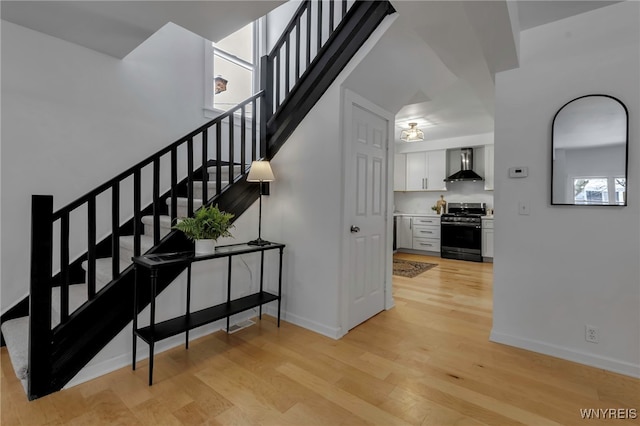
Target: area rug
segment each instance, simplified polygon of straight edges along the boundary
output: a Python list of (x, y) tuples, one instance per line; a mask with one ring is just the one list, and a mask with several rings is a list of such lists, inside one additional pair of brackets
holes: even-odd
[(412, 261), (401, 259), (397, 259), (393, 258), (393, 275), (401, 276), (403, 277), (412, 278), (438, 265), (434, 264), (422, 262)]

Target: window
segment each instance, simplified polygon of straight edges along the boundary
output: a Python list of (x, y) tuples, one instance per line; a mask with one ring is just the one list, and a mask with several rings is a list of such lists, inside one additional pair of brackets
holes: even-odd
[(575, 204), (589, 205), (606, 204), (624, 204), (626, 187), (626, 179), (623, 177), (598, 177), (586, 178), (574, 178), (574, 198)]
[[(205, 85), (205, 111), (215, 116), (221, 112), (229, 109), (253, 95), (256, 91), (257, 63), (257, 23), (253, 22), (247, 25), (239, 30), (216, 43), (211, 43), (205, 51), (205, 76), (206, 80)], [(248, 108), (247, 115), (252, 113)]]

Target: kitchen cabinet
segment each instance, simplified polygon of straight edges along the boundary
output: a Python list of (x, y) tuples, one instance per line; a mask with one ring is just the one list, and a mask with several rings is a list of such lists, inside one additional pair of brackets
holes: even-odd
[(415, 250), (434, 252), (440, 252), (440, 217), (413, 217), (412, 224), (412, 235), (413, 239), (412, 244), (412, 248)]
[(484, 189), (487, 190), (494, 190), (494, 145), (486, 145), (484, 149), (484, 166), (485, 164)]
[(395, 154), (394, 169), (394, 191), (406, 191), (406, 180), (407, 176), (406, 167), (406, 154)]
[(405, 248), (412, 248), (413, 241), (412, 228), (412, 217), (406, 216), (399, 216), (397, 219), (397, 240), (396, 244), (398, 249)]
[(446, 190), (446, 184), (444, 180), (446, 177), (446, 150), (437, 150), (433, 151), (408, 153), (406, 155), (406, 191), (439, 191)]
[(493, 219), (486, 219), (482, 218), (482, 254), (483, 260), (492, 260), (494, 255), (494, 223)]

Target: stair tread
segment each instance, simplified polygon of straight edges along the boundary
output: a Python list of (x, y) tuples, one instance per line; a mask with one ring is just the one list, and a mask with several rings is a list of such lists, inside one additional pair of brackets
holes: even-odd
[[(207, 168), (207, 172), (210, 174), (215, 174), (217, 171), (217, 166), (211, 166)], [(234, 173), (236, 174), (240, 174), (242, 166), (238, 165), (234, 165)], [(229, 169), (229, 165), (224, 165), (222, 166), (221, 167), (221, 171), (224, 173), (228, 173)]]
[(27, 379), (28, 375), (28, 351), (29, 321), (29, 317), (23, 317), (3, 322), (1, 327), (2, 333), (5, 340), (10, 359), (17, 377), (21, 380)]
[[(188, 202), (188, 198), (186, 197), (177, 197), (176, 201), (176, 205), (179, 206), (187, 206)], [(194, 207), (199, 207), (203, 204), (202, 199), (193, 199), (193, 203)], [(172, 203), (171, 198), (168, 198), (166, 203), (169, 207)]]
[[(202, 188), (203, 186), (203, 181), (194, 181), (193, 184), (194, 188)], [(216, 182), (214, 181), (208, 181), (207, 183), (207, 187), (210, 188), (215, 188), (216, 186)], [(222, 181), (221, 182), (222, 186), (224, 186), (229, 184), (229, 182), (228, 180), (224, 180)]]
[[(172, 226), (171, 223), (171, 217), (167, 215), (160, 215), (159, 218), (161, 227), (169, 228)], [(145, 225), (153, 226), (154, 222), (154, 216), (152, 215), (142, 216), (141, 222)]]

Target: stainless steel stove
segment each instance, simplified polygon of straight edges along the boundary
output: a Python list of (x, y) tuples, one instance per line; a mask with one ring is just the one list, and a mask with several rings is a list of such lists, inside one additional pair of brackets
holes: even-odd
[(486, 215), (486, 203), (449, 203), (447, 213), (443, 214), (441, 218), (441, 257), (455, 259), (482, 262), (482, 224), (481, 217)]

